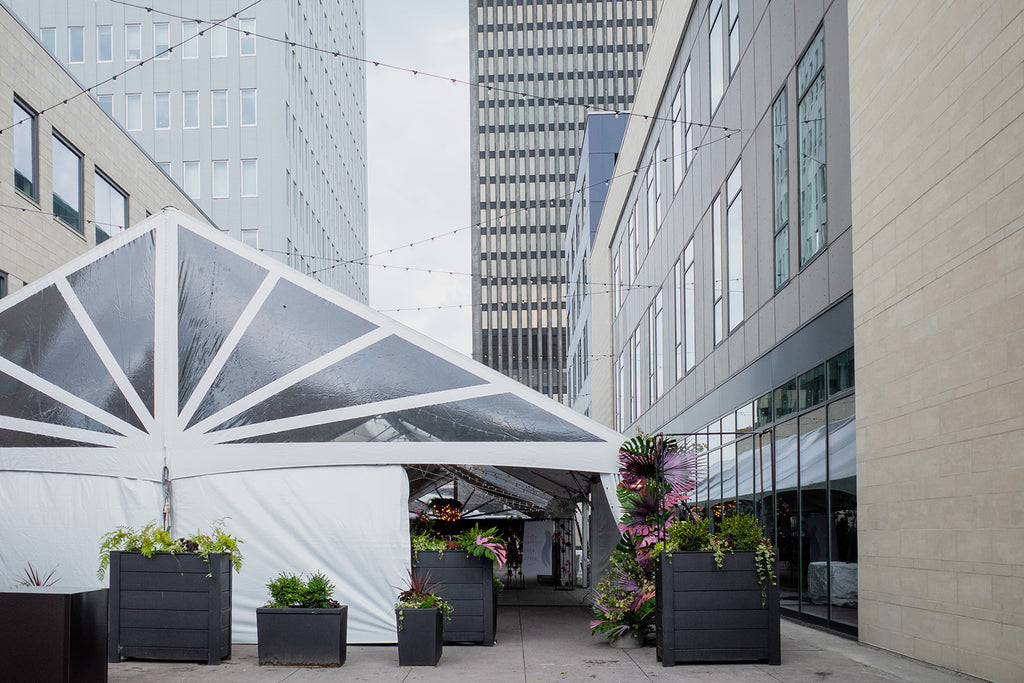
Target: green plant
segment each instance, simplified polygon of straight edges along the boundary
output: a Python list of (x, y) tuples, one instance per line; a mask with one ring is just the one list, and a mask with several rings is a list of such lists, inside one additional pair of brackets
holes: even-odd
[(429, 571), (421, 572), (414, 569), (409, 571), (406, 587), (400, 591), (395, 607), (398, 618), (398, 629), (402, 629), (404, 618), (403, 609), (424, 609), (437, 608), (447, 621), (451, 619), (452, 605), (438, 595), (436, 586), (431, 580)]
[(187, 537), (174, 538), (169, 531), (157, 526), (156, 521), (150, 521), (137, 530), (129, 525), (122, 525), (104, 535), (100, 540), (98, 579), (103, 580), (109, 564), (109, 555), (111, 551), (139, 552), (146, 557), (151, 557), (155, 552), (182, 553), (190, 552), (198, 554), (208, 562), (210, 553), (225, 553), (229, 555), (232, 567), (237, 573), (241, 569), (244, 558), (239, 547), (242, 541), (226, 532), (223, 527), (224, 519), (213, 521), (210, 533), (204, 533), (198, 530)]
[(500, 579), (496, 576), (492, 576), (492, 582), (495, 593), (501, 593), (504, 589), (504, 585)]
[(611, 556), (611, 566), (595, 589), (591, 606), (595, 618), (589, 623), (593, 633), (600, 633), (612, 640), (629, 632), (642, 639), (655, 620), (655, 590), (653, 580), (644, 576), (634, 551), (617, 549)]
[(763, 541), (763, 532), (754, 514), (741, 514), (724, 517), (718, 524), (717, 536), (730, 541), (733, 549), (744, 551), (755, 550)]
[(468, 555), (474, 557), (486, 557), (496, 563), (499, 569), (504, 565), (506, 557), (505, 541), (500, 535), (496, 527), (492, 527), (483, 531), (477, 523), (471, 528), (458, 534), (456, 538)]
[(301, 576), (282, 572), (266, 586), (272, 599), (265, 606), (271, 608), (313, 608), (320, 609), (341, 607), (333, 597), (335, 586), (323, 573), (319, 572), (311, 575), (308, 580), (303, 580)]
[(418, 560), (418, 552), (423, 551), (428, 551), (437, 552), (439, 557), (443, 556), (444, 551), (448, 548), (445, 540), (432, 534), (429, 530), (419, 532), (414, 532), (410, 534), (411, 547), (414, 555)]

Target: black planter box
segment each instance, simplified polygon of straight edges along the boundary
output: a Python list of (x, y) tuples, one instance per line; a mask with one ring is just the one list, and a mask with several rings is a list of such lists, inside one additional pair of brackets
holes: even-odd
[(657, 569), (656, 592), (657, 654), (665, 667), (681, 663), (693, 662), (766, 660), (773, 665), (781, 664), (779, 593), (778, 584), (768, 587), (766, 604), (762, 607), (762, 591), (754, 563), (754, 551), (738, 551), (734, 553), (726, 553), (722, 569), (716, 568), (713, 552), (677, 552), (664, 555)]
[(442, 615), (438, 608), (421, 609), (399, 608), (396, 612), (398, 632), (399, 665), (404, 667), (423, 666), (436, 666), (442, 655), (443, 640)]
[(168, 660), (201, 661), (214, 664), (231, 655), (231, 567), (229, 554), (210, 554), (208, 563), (200, 555), (188, 553), (156, 553), (149, 559), (136, 552), (110, 552), (110, 569), (108, 662), (118, 662), (121, 657)]
[(494, 644), (496, 616), (495, 610), (492, 561), (487, 558), (468, 556), (464, 550), (447, 550), (440, 558), (436, 552), (422, 551), (413, 554), (412, 565), (430, 573), (431, 582), (437, 585), (437, 594), (451, 604), (453, 609), (450, 620), (444, 623), (444, 643), (473, 642), (489, 646)]
[(257, 608), (258, 657), (260, 665), (315, 666), (330, 667), (340, 667), (345, 663), (346, 655), (348, 605), (337, 608)]
[(102, 682), (107, 680), (106, 643), (107, 611), (107, 589), (81, 589), (50, 587), (24, 587), (0, 594), (0, 681), (21, 681)]

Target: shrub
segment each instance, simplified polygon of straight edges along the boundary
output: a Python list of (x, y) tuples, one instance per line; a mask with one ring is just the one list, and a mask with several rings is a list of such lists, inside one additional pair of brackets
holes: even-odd
[(282, 572), (266, 586), (272, 598), (265, 607), (274, 608), (309, 608), (320, 609), (341, 607), (339, 603), (332, 598), (335, 588), (334, 584), (322, 573), (318, 572), (310, 576), (308, 580), (303, 580), (301, 576)]

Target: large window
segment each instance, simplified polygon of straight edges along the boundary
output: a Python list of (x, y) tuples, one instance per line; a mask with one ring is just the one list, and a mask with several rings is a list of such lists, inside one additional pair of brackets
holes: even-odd
[(687, 371), (695, 367), (696, 359), (695, 343), (696, 339), (695, 285), (694, 244), (692, 237), (683, 252), (684, 290), (684, 313), (685, 333), (684, 337), (685, 349), (685, 367)]
[(742, 180), (741, 163), (738, 161), (726, 184), (727, 203), (726, 224), (728, 264), (727, 270), (728, 286), (728, 310), (729, 330), (732, 331), (744, 318), (743, 238), (742, 201), (741, 184)]
[(716, 345), (724, 339), (724, 325), (725, 307), (723, 295), (724, 290), (723, 233), (722, 200), (720, 193), (713, 200), (711, 213), (712, 245), (712, 284), (713, 338)]
[(682, 85), (677, 89), (673, 99), (671, 113), (672, 117), (671, 138), (672, 156), (673, 186), (676, 191), (681, 184), (684, 170), (684, 161), (683, 152), (684, 148), (682, 110)]
[(125, 61), (137, 61), (141, 60), (141, 25), (137, 24), (129, 24), (125, 26)]
[(241, 160), (241, 196), (246, 197), (257, 197), (258, 189), (257, 160), (253, 159)]
[(648, 316), (649, 328), (648, 332), (649, 344), (649, 403), (653, 405), (664, 392), (664, 351), (663, 328), (663, 292), (659, 290), (649, 310)]
[(675, 262), (673, 269), (674, 311), (674, 360), (676, 381), (684, 377), (684, 308), (683, 271), (682, 260), (680, 259)]
[(798, 110), (799, 130), (799, 202), (800, 259), (802, 265), (819, 252), (826, 242), (827, 204), (825, 130), (825, 85), (823, 31), (819, 30), (798, 65), (797, 75), (799, 98)]
[(729, 15), (728, 44), (728, 49), (730, 69), (729, 71), (730, 75), (734, 74), (739, 62), (740, 54), (739, 29), (739, 0), (727, 0)]
[(0, 299), (6, 296), (8, 292), (8, 276), (6, 272), (0, 271)]
[(136, 93), (126, 94), (125, 128), (129, 131), (138, 131), (142, 129), (141, 94)]
[(229, 196), (229, 162), (226, 160), (217, 160), (213, 162), (213, 198), (225, 198)]
[(641, 411), (640, 398), (641, 394), (642, 360), (641, 356), (642, 352), (642, 334), (643, 324), (641, 323), (634, 332), (632, 340), (632, 355), (633, 365), (632, 380), (633, 384), (630, 397), (631, 409), (631, 422), (637, 420)]
[(773, 131), (772, 138), (774, 221), (774, 281), (776, 289), (789, 280), (789, 267), (789, 195), (788, 142), (787, 91), (784, 87), (772, 106)]
[(688, 61), (683, 73), (683, 96), (684, 138), (683, 147), (685, 151), (686, 167), (689, 168), (695, 154), (693, 123), (693, 93), (691, 65)]
[(96, 96), (97, 103), (108, 115), (113, 116), (113, 103), (111, 94), (102, 94)]
[(227, 28), (222, 25), (215, 25), (210, 29), (211, 45), (211, 57), (216, 58), (227, 57)]
[(198, 58), (199, 45), (198, 30), (198, 23), (188, 21), (182, 23), (182, 38), (181, 55), (182, 59), (194, 59)]
[(84, 234), (81, 210), (82, 206), (82, 155), (60, 136), (55, 132), (52, 138), (53, 188), (53, 215), (78, 232)]
[(724, 93), (725, 84), (724, 55), (725, 57), (722, 0), (712, 0), (710, 7), (709, 54), (710, 76), (710, 100), (711, 112), (714, 113)]
[(15, 98), (13, 105), (14, 180), (16, 189), (33, 200), (38, 200), (37, 189), (37, 141), (36, 114), (30, 108), (19, 100)]
[(252, 34), (255, 29), (255, 19), (240, 19), (238, 23), (240, 32), (239, 43), (239, 51), (241, 56), (248, 56), (255, 55), (256, 51), (256, 42), (255, 38)]
[(628, 221), (627, 228), (629, 252), (628, 251), (629, 263), (629, 283), (632, 284), (637, 274), (639, 263), (639, 246), (636, 231), (636, 208), (634, 202)]
[(104, 174), (97, 169), (95, 176), (95, 211), (96, 243), (98, 244), (108, 239), (110, 235), (123, 230), (127, 227), (128, 203), (128, 195)]
[(186, 161), (183, 165), (183, 188), (188, 196), (194, 199), (200, 199), (200, 167), (198, 161)]
[(156, 93), (154, 96), (154, 127), (158, 130), (165, 130), (170, 128), (170, 97), (169, 93)]
[(248, 246), (257, 249), (259, 248), (258, 237), (258, 229), (242, 229), (241, 234), (242, 242)]
[(240, 122), (241, 126), (255, 126), (257, 123), (256, 89), (244, 89), (240, 91)]
[(227, 91), (223, 90), (216, 90), (211, 92), (211, 125), (214, 127), (226, 127), (228, 124), (228, 112)]
[(97, 26), (97, 62), (111, 62), (113, 53), (112, 44), (112, 27), (108, 25), (104, 26)]
[(183, 128), (198, 128), (199, 124), (199, 94), (195, 91), (188, 91), (183, 93)]
[(56, 29), (51, 27), (40, 28), (40, 40), (44, 46), (51, 54), (55, 54), (55, 43)]
[(617, 315), (621, 307), (622, 301), (622, 286), (623, 288), (621, 258), (622, 250), (622, 240), (620, 239), (618, 247), (614, 251), (612, 268), (613, 306), (613, 317)]
[(69, 63), (84, 63), (84, 27), (78, 26), (68, 27), (68, 59)]
[(161, 22), (153, 24), (154, 34), (154, 54), (156, 59), (168, 59), (170, 55), (170, 29), (168, 23)]
[(646, 221), (647, 247), (651, 248), (657, 231), (656, 177), (655, 169), (658, 163), (656, 158), (652, 158), (646, 174), (646, 196), (647, 200)]

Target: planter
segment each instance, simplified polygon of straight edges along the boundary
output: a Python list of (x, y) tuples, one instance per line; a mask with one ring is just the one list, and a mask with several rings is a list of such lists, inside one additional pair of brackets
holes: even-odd
[(412, 565), (429, 572), (431, 581), (437, 586), (437, 594), (451, 604), (453, 608), (450, 620), (444, 623), (444, 642), (474, 642), (489, 646), (494, 644), (496, 618), (492, 561), (486, 558), (470, 557), (463, 550), (448, 550), (440, 558), (436, 552), (424, 551), (414, 553)]
[(438, 608), (421, 609), (401, 608), (396, 610), (398, 633), (399, 665), (405, 667), (422, 666), (435, 667), (441, 658), (443, 643), (442, 614)]
[(345, 663), (346, 655), (348, 605), (337, 608), (257, 608), (258, 657), (260, 665), (273, 665), (339, 667)]
[(722, 569), (716, 568), (713, 552), (674, 552), (664, 556), (657, 569), (656, 592), (657, 654), (665, 667), (684, 662), (737, 661), (767, 660), (772, 665), (781, 664), (779, 593), (778, 585), (768, 587), (766, 605), (762, 606), (761, 586), (754, 566), (754, 551), (738, 551), (734, 553), (726, 553)]
[(188, 553), (156, 553), (150, 558), (131, 552), (111, 551), (110, 565), (108, 661), (117, 662), (122, 657), (149, 659), (200, 661), (214, 664), (231, 655), (231, 567), (229, 554), (210, 554), (208, 563), (200, 555)]

